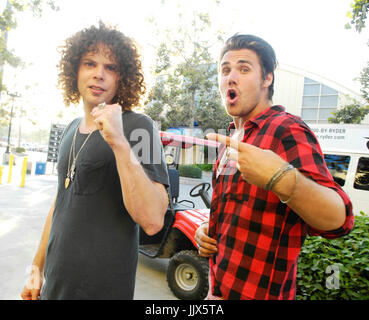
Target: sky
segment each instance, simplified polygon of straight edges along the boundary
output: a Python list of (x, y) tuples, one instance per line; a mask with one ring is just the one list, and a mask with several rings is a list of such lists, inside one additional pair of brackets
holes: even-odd
[[(188, 0), (184, 1), (170, 0), (99, 0), (55, 0), (61, 9), (55, 12), (47, 8), (41, 18), (34, 18), (30, 13), (23, 13), (18, 16), (18, 28), (8, 33), (8, 48), (14, 50), (29, 66), (23, 70), (4, 67), (4, 82), (10, 90), (16, 91), (23, 96), (16, 101), (38, 120), (37, 128), (50, 128), (51, 123), (58, 122), (56, 116), (64, 108), (61, 94), (56, 87), (57, 81), (57, 65), (59, 58), (57, 48), (65, 39), (81, 29), (97, 23), (99, 19), (109, 24), (117, 25), (122, 32), (136, 40), (140, 44), (144, 70), (150, 87), (150, 70), (155, 60), (155, 37), (153, 28), (148, 21), (148, 17), (154, 17), (160, 28), (174, 28), (177, 22), (177, 3), (182, 3), (185, 16), (191, 17), (194, 11), (209, 12), (213, 29), (222, 30), (226, 39), (237, 32), (257, 35), (269, 42), (274, 47), (280, 66), (287, 65), (314, 73), (333, 81), (359, 94), (360, 86), (359, 81), (354, 81), (369, 60), (369, 48), (367, 44), (369, 37), (368, 27), (359, 34), (353, 29), (347, 31), (344, 27), (350, 20), (347, 16), (352, 0), (265, 0), (261, 1), (251, 0), (220, 0), (217, 6), (214, 0)], [(65, 112), (63, 122), (68, 121), (80, 113), (81, 108), (70, 107)], [(23, 118), (22, 126), (28, 131), (36, 128)], [(214, 46), (214, 58), (215, 62), (220, 48)], [(7, 0), (0, 0), (0, 12), (4, 7)], [(209, 29), (209, 37), (214, 35)]]

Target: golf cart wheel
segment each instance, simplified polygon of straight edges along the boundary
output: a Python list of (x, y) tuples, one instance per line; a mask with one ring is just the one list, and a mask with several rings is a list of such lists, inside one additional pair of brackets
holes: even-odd
[(207, 295), (209, 287), (208, 282), (208, 259), (199, 256), (196, 251), (188, 250), (181, 251), (173, 256), (170, 260), (167, 272), (167, 279), (170, 289), (177, 298), (185, 300), (203, 300)]

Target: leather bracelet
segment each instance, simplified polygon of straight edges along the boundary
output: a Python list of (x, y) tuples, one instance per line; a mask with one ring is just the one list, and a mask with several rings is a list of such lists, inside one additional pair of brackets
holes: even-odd
[(295, 170), (295, 182), (293, 190), (291, 194), (287, 200), (285, 201), (284, 201), (280, 199), (281, 202), (285, 204), (287, 204), (292, 198), (295, 192), (297, 183), (298, 176), (296, 167)]
[(271, 190), (277, 181), (281, 179), (287, 172), (294, 169), (294, 168), (291, 164), (288, 164), (281, 166), (277, 171), (272, 177), (269, 181), (265, 187), (266, 190)]

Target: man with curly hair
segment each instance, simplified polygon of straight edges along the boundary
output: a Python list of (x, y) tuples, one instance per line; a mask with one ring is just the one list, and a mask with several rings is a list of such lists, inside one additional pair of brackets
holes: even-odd
[(71, 122), (64, 131), (59, 150), (58, 163), (58, 191), (48, 215), (38, 249), (33, 261), (31, 275), (21, 295), (23, 299), (133, 299), (138, 253), (138, 225), (150, 236), (161, 230), (168, 203), (167, 191), (168, 177), (159, 135), (152, 122), (147, 116), (133, 112), (132, 108), (137, 105), (145, 89), (140, 59), (134, 42), (119, 31), (100, 22), (98, 27), (93, 26), (77, 33), (66, 40), (61, 52), (62, 56), (59, 66), (59, 85), (63, 92), (66, 105), (83, 102), (84, 116)]

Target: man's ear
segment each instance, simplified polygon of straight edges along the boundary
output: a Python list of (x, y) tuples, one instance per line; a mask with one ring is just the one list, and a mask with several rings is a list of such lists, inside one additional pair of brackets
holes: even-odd
[(273, 73), (268, 73), (270, 74), (267, 74), (264, 80), (263, 86), (266, 88), (268, 88), (272, 83), (274, 78)]

